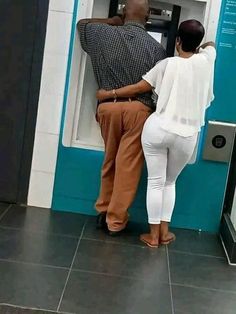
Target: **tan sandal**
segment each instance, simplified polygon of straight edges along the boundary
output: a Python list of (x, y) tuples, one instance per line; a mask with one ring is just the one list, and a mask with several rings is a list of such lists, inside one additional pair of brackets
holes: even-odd
[(176, 240), (176, 237), (173, 233), (171, 238), (170, 236), (170, 238), (163, 241), (162, 239), (161, 241), (161, 245), (168, 245)]
[(159, 246), (158, 242), (157, 244), (154, 244), (150, 242), (144, 238), (142, 237), (145, 235), (141, 235), (140, 238), (140, 240), (148, 246), (148, 247), (153, 248), (158, 248)]

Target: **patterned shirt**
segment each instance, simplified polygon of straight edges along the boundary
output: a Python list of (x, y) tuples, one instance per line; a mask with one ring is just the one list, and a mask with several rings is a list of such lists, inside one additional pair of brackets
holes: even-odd
[[(102, 24), (85, 22), (79, 23), (80, 40), (82, 47), (89, 55), (91, 59), (95, 76), (99, 87), (106, 90), (117, 89), (124, 86), (137, 83), (141, 80), (143, 75), (147, 73), (158, 62), (166, 57), (166, 53), (161, 44), (160, 44), (146, 32), (145, 27), (141, 24), (132, 21), (124, 23), (124, 26), (111, 26), (106, 24)], [(152, 93), (146, 93), (138, 96), (137, 99), (146, 105), (154, 109), (154, 104), (152, 100)]]

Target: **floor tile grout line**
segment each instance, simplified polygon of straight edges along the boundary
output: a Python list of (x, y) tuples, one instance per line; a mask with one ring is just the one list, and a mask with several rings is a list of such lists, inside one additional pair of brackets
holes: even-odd
[[(144, 278), (140, 278), (132, 276), (120, 275), (110, 273), (100, 272), (93, 271), (87, 270), (76, 268), (74, 268), (73, 271), (76, 272), (86, 273), (96, 275), (111, 277), (113, 277), (125, 279), (130, 279), (139, 281), (143, 281), (146, 279)], [(159, 283), (166, 284), (168, 284), (166, 283), (168, 282), (160, 280), (162, 281), (159, 281)]]
[[(20, 309), (25, 310), (23, 309), (30, 310), (34, 310), (36, 311), (41, 310), (48, 313), (52, 313), (56, 311), (52, 310), (41, 308), (28, 307), (14, 304), (2, 303), (0, 301), (0, 305), (3, 306), (8, 306), (12, 308)], [(73, 314), (75, 313), (69, 312), (58, 312), (58, 314)]]
[(10, 204), (0, 216), (0, 223), (1, 221), (6, 214), (12, 206), (12, 204)]
[[(150, 248), (144, 245), (143, 246), (140, 240), (140, 244), (132, 244), (124, 242), (114, 241), (107, 239), (102, 240), (98, 239), (94, 239), (89, 237), (83, 237), (82, 240), (92, 241), (97, 242), (101, 242), (105, 243), (114, 244), (125, 246), (128, 246), (135, 247), (147, 250), (150, 250)], [(163, 248), (159, 248), (159, 250), (163, 250)], [(137, 238), (138, 240), (138, 235)]]
[(166, 250), (167, 262), (168, 270), (169, 284), (170, 292), (171, 302), (172, 314), (175, 314), (174, 303), (173, 297), (172, 284), (171, 278), (170, 265), (169, 255), (168, 246), (166, 246)]
[(35, 231), (31, 229), (16, 227), (11, 227), (3, 225), (2, 226), (0, 221), (0, 230), (1, 228), (4, 229), (9, 230), (22, 231), (31, 233), (35, 234), (39, 234), (48, 235), (54, 236), (67, 238), (76, 239), (78, 240), (80, 237), (80, 235), (70, 235), (58, 233), (43, 231)]
[(70, 275), (72, 271), (75, 260), (79, 247), (80, 244), (82, 239), (85, 228), (87, 224), (88, 220), (84, 223), (84, 225), (82, 229), (81, 234), (78, 240), (77, 246), (72, 260), (68, 273), (63, 290), (58, 304), (57, 309), (56, 311), (59, 312), (61, 305), (65, 292), (70, 276)]
[(236, 291), (232, 290), (226, 290), (207, 287), (198, 286), (186, 284), (172, 283), (172, 286), (180, 287), (191, 288), (198, 290), (204, 290), (217, 292), (226, 293), (234, 294), (235, 296), (236, 292)]
[[(101, 242), (114, 244), (118, 244), (128, 246), (132, 246), (139, 247), (145, 249), (149, 249), (148, 247), (144, 246), (140, 243), (141, 244), (132, 244), (124, 242), (114, 241), (107, 239), (96, 239), (89, 237), (86, 236), (81, 239), (83, 240), (88, 240), (97, 242)], [(192, 253), (187, 251), (183, 251), (172, 249), (171, 248), (170, 252), (182, 254), (198, 256), (213, 258), (221, 259), (225, 259), (225, 257), (223, 256), (218, 256), (206, 254), (196, 253)], [(162, 250), (162, 247), (158, 248), (160, 249), (161, 248)], [(137, 237), (138, 239), (138, 236)]]
[(45, 268), (49, 268), (65, 270), (69, 270), (71, 268), (67, 267), (59, 266), (46, 264), (36, 263), (32, 262), (20, 261), (10, 259), (6, 259), (0, 258), (0, 262), (4, 262), (20, 264), (32, 266), (40, 266)]
[(172, 252), (175, 253), (188, 255), (195, 256), (203, 257), (212, 258), (221, 259), (225, 259), (225, 257), (223, 256), (218, 256), (206, 254), (196, 253), (192, 253), (187, 251), (183, 251), (172, 249), (170, 251), (171, 254)]

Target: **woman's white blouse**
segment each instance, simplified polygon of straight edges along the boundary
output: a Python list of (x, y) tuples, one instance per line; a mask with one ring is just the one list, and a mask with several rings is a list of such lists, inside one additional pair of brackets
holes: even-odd
[(174, 57), (166, 59), (160, 62), (142, 78), (153, 87), (154, 93), (158, 95), (156, 110), (162, 128), (170, 132), (186, 137), (191, 136), (200, 131), (201, 127), (205, 124), (205, 111), (214, 98), (213, 90), (214, 72), (214, 67), (216, 56), (216, 51), (214, 47), (209, 46), (204, 49), (200, 49), (199, 53), (195, 54), (189, 58)]

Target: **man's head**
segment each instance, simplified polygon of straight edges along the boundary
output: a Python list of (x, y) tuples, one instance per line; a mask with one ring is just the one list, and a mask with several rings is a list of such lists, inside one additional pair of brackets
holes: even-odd
[(205, 34), (205, 30), (203, 26), (199, 21), (195, 20), (188, 20), (181, 23), (178, 30), (176, 47), (178, 52), (179, 52), (181, 48), (184, 52), (195, 52), (196, 50), (199, 46)]
[(149, 1), (147, 0), (126, 0), (126, 2), (123, 13), (124, 19), (126, 21), (136, 21), (145, 25), (149, 17), (150, 10), (149, 5)]

